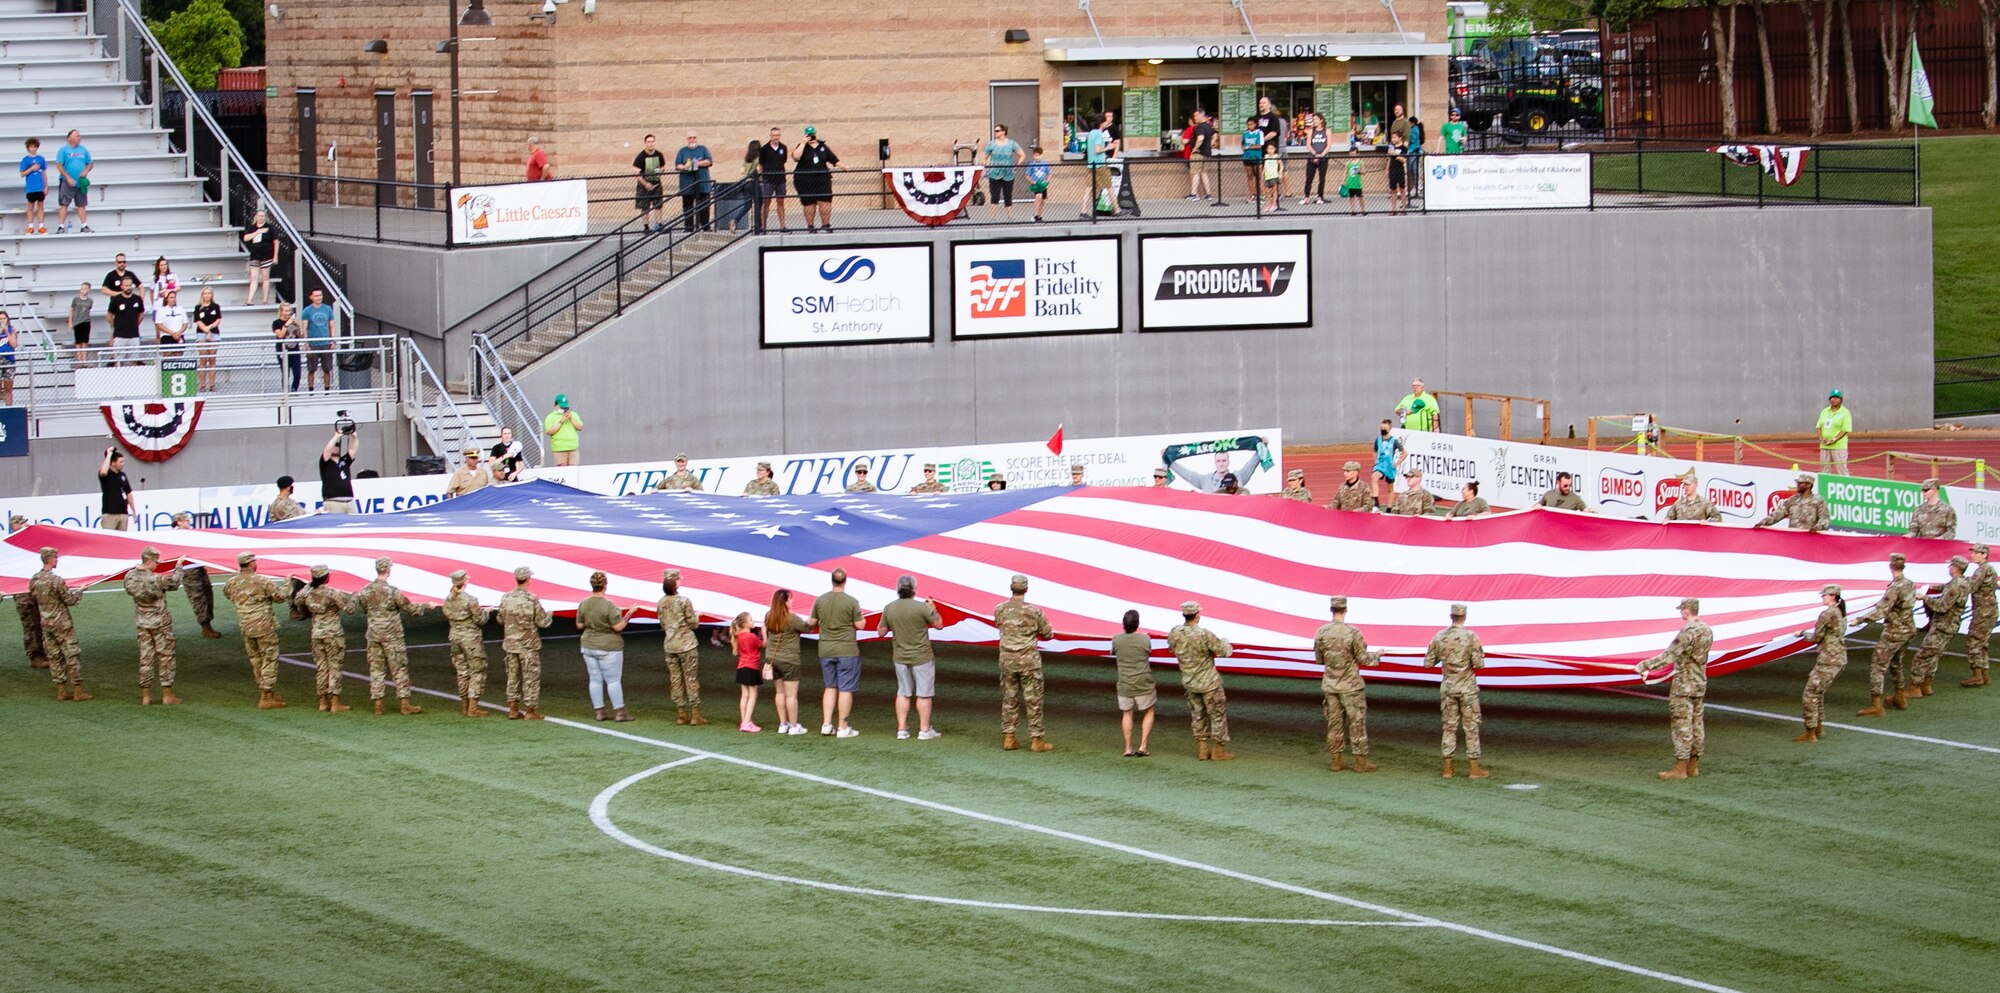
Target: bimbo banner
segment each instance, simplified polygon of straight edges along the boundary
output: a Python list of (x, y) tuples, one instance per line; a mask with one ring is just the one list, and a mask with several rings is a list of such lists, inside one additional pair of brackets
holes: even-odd
[(929, 340), (933, 337), (932, 249), (929, 244), (855, 245), (821, 248), (765, 248), (761, 255), (762, 344), (767, 347), (871, 343)]
[(956, 242), (952, 246), (953, 337), (958, 338), (1120, 331), (1121, 325), (1121, 248), (1117, 236), (1089, 238), (1007, 241)]
[(1535, 209), (1588, 207), (1591, 203), (1591, 156), (1587, 154), (1526, 154), (1518, 155), (1427, 155), (1423, 157), (1423, 194), (1426, 211), (1451, 210)]
[(1140, 322), (1142, 330), (1306, 327), (1312, 323), (1310, 237), (1306, 231), (1251, 235), (1141, 236), (1140, 241)]
[(468, 245), (579, 237), (588, 233), (588, 184), (583, 179), (455, 188), (449, 190), (451, 202), (451, 237), (454, 244)]

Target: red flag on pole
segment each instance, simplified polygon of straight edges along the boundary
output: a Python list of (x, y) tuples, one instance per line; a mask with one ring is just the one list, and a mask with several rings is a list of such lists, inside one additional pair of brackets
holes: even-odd
[(1063, 427), (1060, 423), (1046, 444), (1052, 454), (1061, 455), (1063, 447)]

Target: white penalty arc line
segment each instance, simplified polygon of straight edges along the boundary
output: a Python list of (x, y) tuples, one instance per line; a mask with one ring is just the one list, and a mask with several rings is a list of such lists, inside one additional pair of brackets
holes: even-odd
[(1084, 908), (1074, 908), (936, 896), (869, 888), (765, 872), (737, 865), (722, 863), (662, 848), (634, 836), (618, 827), (609, 816), (610, 803), (624, 790), (657, 774), (714, 757), (706, 754), (695, 754), (636, 773), (606, 788), (591, 803), (588, 815), (601, 832), (628, 846), (654, 856), (702, 868), (770, 882), (795, 885), (851, 895), (874, 897), (978, 909), (1178, 922), (1267, 925), (1381, 927), (1430, 927), (1430, 923), (1400, 920), (1351, 920), (1272, 918), (1213, 915), (1195, 915)]
[[(992, 824), (1069, 841), (1371, 912), (1403, 921), (1444, 930), (1708, 993), (1743, 993), (1734, 988), (1417, 913), (1120, 843), (990, 814), (800, 771), (590, 724), (549, 717), (547, 723), (771, 773)], [(412, 691), (444, 699), (456, 699), (457, 695), (415, 686)], [(313, 663), (281, 655), (288, 664), (312, 669)], [(363, 674), (344, 672), (346, 678), (365, 679)], [(498, 710), (501, 706), (488, 702), (481, 705)]]
[[(1894, 731), (1868, 726), (1837, 722), (1822, 722), (1824, 726), (1831, 726), (1838, 729), (1971, 751), (2000, 755), (2000, 748), (1960, 741)], [(1704, 710), (1764, 718), (1797, 724), (1802, 718), (1798, 715), (1790, 715), (1708, 702), (1704, 702)], [(1652, 700), (1667, 701), (1667, 696), (1613, 687), (1594, 687), (1600, 691)]]

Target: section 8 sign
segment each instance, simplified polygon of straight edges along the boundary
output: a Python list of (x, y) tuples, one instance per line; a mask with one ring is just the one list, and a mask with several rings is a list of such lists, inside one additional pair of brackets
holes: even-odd
[(761, 253), (762, 345), (770, 347), (926, 341), (933, 338), (932, 247), (928, 244), (884, 244), (810, 248), (765, 248)]
[(1306, 327), (1312, 323), (1310, 252), (1310, 235), (1306, 231), (1250, 235), (1142, 236), (1140, 240), (1140, 322), (1142, 330)]
[(1115, 236), (1085, 238), (960, 242), (952, 244), (953, 337), (958, 339), (1023, 335), (1116, 332), (1122, 327), (1120, 239)]

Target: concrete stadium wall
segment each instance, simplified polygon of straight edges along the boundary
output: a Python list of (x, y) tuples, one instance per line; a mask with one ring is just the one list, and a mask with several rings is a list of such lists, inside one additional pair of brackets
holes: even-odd
[[(1137, 330), (1137, 232), (1218, 232), (1216, 224), (1146, 220), (1126, 225), (1125, 334), (951, 342), (948, 241), (1027, 231), (937, 232), (935, 342), (777, 349), (759, 347), (758, 244), (739, 244), (606, 326), (539, 361), (518, 377), (536, 406), (565, 391), (586, 420), (582, 457), (591, 462), (651, 458), (683, 448), (700, 457), (1041, 438), (1062, 422), (1072, 437), (1281, 425), (1290, 444), (1362, 440), (1419, 375), (1433, 388), (1549, 397), (1558, 435), (1594, 414), (1647, 411), (1674, 427), (1752, 433), (1810, 430), (1828, 387), (1844, 388), (1861, 430), (1929, 424), (1932, 412), (1931, 217), (1926, 208), (1781, 208), (1270, 220), (1264, 228), (1313, 230), (1314, 328), (1141, 334)], [(763, 244), (832, 245), (914, 240), (925, 235), (900, 231), (766, 239)], [(1062, 224), (1034, 234), (1083, 233)]]
[[(317, 460), (331, 432), (331, 425), (198, 431), (182, 451), (163, 463), (144, 463), (128, 455), (125, 470), (136, 488), (197, 487), (267, 482), (285, 474), (317, 480)], [(0, 459), (0, 493), (22, 496), (96, 492), (96, 471), (108, 441), (107, 437), (35, 440), (27, 457)], [(410, 449), (407, 422), (399, 420), (358, 424), (362, 458), (356, 462), (355, 471), (372, 469), (385, 476), (402, 475)]]

